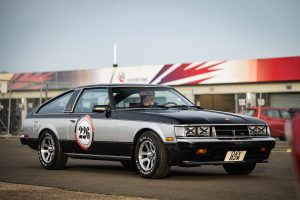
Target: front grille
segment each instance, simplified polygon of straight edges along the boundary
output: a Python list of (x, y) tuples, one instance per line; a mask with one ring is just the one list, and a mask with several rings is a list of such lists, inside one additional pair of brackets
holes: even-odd
[(215, 126), (216, 132), (217, 137), (245, 137), (249, 136), (249, 133), (247, 125), (242, 125), (228, 126), (224, 126), (220, 125), (222, 126)]

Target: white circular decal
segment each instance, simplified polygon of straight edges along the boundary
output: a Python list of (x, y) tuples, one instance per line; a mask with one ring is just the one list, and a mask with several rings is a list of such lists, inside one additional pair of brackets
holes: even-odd
[(80, 147), (84, 149), (84, 150), (88, 150), (88, 149), (91, 145), (93, 140), (94, 128), (92, 122), (92, 121), (89, 115), (87, 115), (80, 119), (79, 119), (75, 128), (75, 136), (76, 140)]

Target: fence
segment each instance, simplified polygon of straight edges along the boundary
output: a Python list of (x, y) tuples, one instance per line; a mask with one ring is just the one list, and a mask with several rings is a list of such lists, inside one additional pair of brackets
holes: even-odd
[(0, 135), (6, 135), (10, 134), (15, 135), (19, 135), (22, 129), (22, 124), (23, 120), (30, 111), (39, 106), (43, 103), (49, 99), (66, 90), (72, 87), (71, 83), (57, 82), (46, 82), (24, 81), (14, 81), (0, 80)]

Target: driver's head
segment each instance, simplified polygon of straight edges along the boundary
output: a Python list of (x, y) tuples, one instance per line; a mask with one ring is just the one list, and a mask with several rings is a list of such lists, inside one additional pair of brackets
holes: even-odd
[(154, 98), (155, 94), (154, 91), (141, 91), (140, 94), (141, 102), (143, 106), (150, 106), (154, 105)]

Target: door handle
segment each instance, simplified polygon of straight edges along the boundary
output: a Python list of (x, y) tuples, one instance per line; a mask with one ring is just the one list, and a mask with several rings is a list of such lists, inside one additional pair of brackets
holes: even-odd
[(74, 119), (70, 119), (69, 122), (74, 123), (77, 121)]

